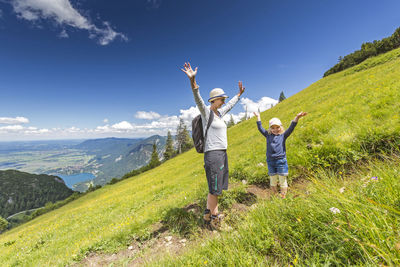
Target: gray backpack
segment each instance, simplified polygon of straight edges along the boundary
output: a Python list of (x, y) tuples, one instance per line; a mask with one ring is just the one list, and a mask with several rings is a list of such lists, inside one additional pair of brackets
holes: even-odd
[(211, 124), (214, 117), (214, 113), (211, 109), (210, 112), (210, 116), (208, 121), (205, 135), (203, 137), (203, 127), (202, 122), (201, 115), (196, 116), (192, 121), (192, 138), (197, 152), (200, 153), (204, 153), (205, 142), (207, 137), (208, 130)]

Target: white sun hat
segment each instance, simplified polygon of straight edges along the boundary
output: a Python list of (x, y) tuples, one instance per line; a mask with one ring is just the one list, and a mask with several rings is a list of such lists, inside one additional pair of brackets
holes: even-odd
[(210, 95), (210, 99), (209, 97), (208, 102), (214, 101), (215, 99), (222, 98), (228, 98), (228, 97), (223, 90), (224, 89), (219, 88), (215, 88), (211, 90)]
[(269, 127), (273, 126), (274, 125), (282, 126), (282, 125), (281, 121), (277, 118), (272, 118), (269, 122)]

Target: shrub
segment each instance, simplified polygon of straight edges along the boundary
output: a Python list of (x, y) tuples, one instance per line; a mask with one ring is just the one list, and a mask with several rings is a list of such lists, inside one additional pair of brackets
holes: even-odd
[(1, 217), (0, 218), (0, 233), (7, 229), (8, 225), (8, 221)]

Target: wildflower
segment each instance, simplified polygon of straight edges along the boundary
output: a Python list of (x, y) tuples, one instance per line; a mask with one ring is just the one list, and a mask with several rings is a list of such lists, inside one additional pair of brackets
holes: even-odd
[(204, 265), (207, 265), (208, 261), (204, 261)]
[(339, 189), (339, 192), (342, 193), (345, 191), (345, 187), (343, 187)]
[(378, 177), (375, 176), (371, 178), (371, 181), (378, 181)]
[(340, 213), (340, 210), (337, 208), (333, 207), (332, 206), (329, 210), (334, 214)]
[(340, 170), (339, 173), (339, 175), (342, 175), (343, 174)]
[(262, 167), (264, 166), (264, 163), (261, 162), (257, 164), (257, 166)]

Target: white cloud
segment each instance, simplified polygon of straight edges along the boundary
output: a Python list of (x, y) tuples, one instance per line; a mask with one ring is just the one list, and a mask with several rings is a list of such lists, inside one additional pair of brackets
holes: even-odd
[(235, 123), (235, 124), (239, 122), (244, 117), (245, 113), (246, 112), (241, 112), (237, 114), (229, 114), (225, 116), (223, 117), (225, 118), (223, 118), (225, 122), (229, 122), (231, 118), (231, 116), (232, 116)]
[(65, 29), (63, 29), (58, 36), (61, 38), (69, 38), (69, 36)]
[(4, 126), (0, 127), (0, 131), (11, 131), (11, 132), (15, 131), (19, 131), (23, 129), (24, 129), (24, 127), (20, 125), (10, 125), (8, 126)]
[(183, 119), (186, 124), (191, 125), (191, 121), (198, 115), (200, 114), (200, 112), (198, 108), (194, 106), (193, 106), (188, 109), (184, 110), (181, 109), (180, 112), (181, 115), (179, 117)]
[[(19, 124), (30, 122), (25, 117), (8, 118), (0, 118), (0, 123), (6, 123), (10, 125), (0, 127), (0, 140), (50, 139), (93, 138), (98, 138), (114, 136), (119, 137), (143, 137), (157, 134), (165, 136), (169, 130), (174, 135), (181, 118), (191, 130), (191, 120), (198, 115), (199, 111), (197, 107), (192, 106), (187, 109), (181, 109), (178, 115), (163, 115), (150, 111), (141, 111), (136, 113), (135, 117), (149, 119), (144, 123), (135, 123), (123, 121), (110, 125), (108, 119), (103, 119), (104, 124), (91, 129), (74, 127), (64, 128), (40, 128), (32, 126), (26, 127)], [(271, 107), (271, 105), (275, 105), (278, 101), (268, 97), (264, 97), (257, 101), (254, 101), (248, 98), (243, 98), (238, 106), (243, 108), (239, 113), (235, 114), (230, 112), (223, 119), (228, 122), (232, 116), (236, 124), (244, 117), (246, 106), (249, 118), (252, 112), (260, 109), (261, 112)]]
[(29, 120), (27, 118), (23, 117), (9, 118), (11, 117), (0, 117), (0, 124), (20, 124), (29, 123)]
[(245, 111), (247, 107), (247, 109), (248, 115), (252, 117), (253, 116), (253, 112), (258, 112), (258, 111), (262, 112), (270, 108), (278, 103), (278, 100), (273, 99), (268, 97), (262, 97), (259, 101), (255, 102), (248, 98), (242, 98), (240, 102), (240, 103)]
[(112, 128), (118, 130), (130, 130), (134, 129), (133, 125), (130, 123), (126, 121), (122, 121), (122, 122), (112, 125)]
[[(38, 22), (41, 20), (47, 20), (54, 21), (56, 26), (63, 27), (68, 26), (79, 29), (89, 31), (89, 37), (93, 39), (97, 39), (100, 45), (106, 45), (118, 37), (123, 40), (127, 41), (128, 39), (124, 34), (114, 31), (108, 21), (102, 22), (103, 27), (99, 28), (88, 19), (81, 15), (71, 4), (69, 0), (10, 0), (15, 12), (19, 18), (34, 22)], [(64, 28), (59, 37), (65, 37), (68, 35)]]
[(152, 111), (148, 112), (144, 111), (138, 111), (137, 113), (136, 111), (135, 118), (150, 120), (157, 119), (161, 117), (161, 115), (157, 113)]

